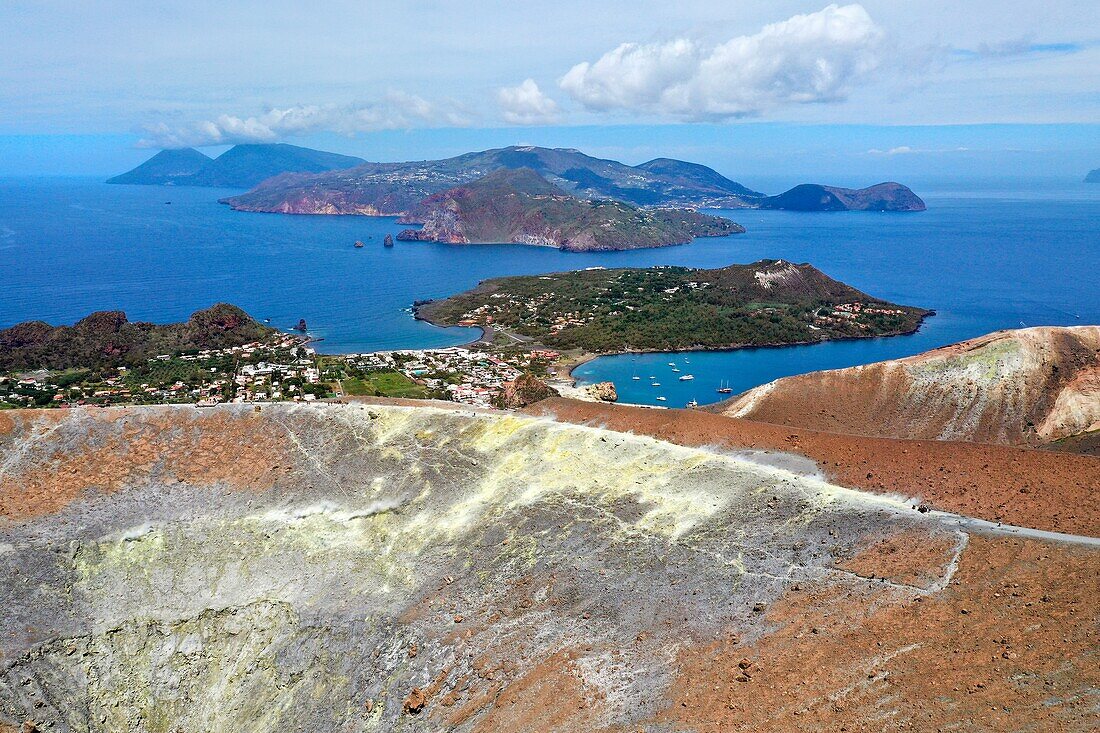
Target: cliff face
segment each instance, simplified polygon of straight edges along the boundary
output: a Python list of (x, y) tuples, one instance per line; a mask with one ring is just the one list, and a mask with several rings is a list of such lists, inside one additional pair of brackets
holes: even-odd
[(850, 189), (811, 184), (799, 185), (778, 196), (764, 198), (759, 201), (758, 208), (802, 211), (879, 211), (908, 212), (923, 211), (927, 208), (923, 201), (907, 187), (901, 184), (888, 182), (861, 189)]
[(1048, 327), (999, 332), (905, 359), (781, 379), (747, 392), (720, 406), (723, 413), (731, 416), (808, 428), (865, 435), (1037, 445), (1100, 429), (1100, 326), (1064, 328)]
[(670, 209), (644, 210), (617, 201), (595, 201), (577, 198), (556, 187), (529, 168), (499, 170), (469, 184), (427, 197), (404, 221), (423, 221), (423, 228), (406, 230), (397, 235), (399, 239), (459, 243), (519, 243), (552, 246), (571, 251), (618, 250), (688, 243), (694, 236), (718, 236), (745, 231), (742, 227), (728, 220), (691, 211)]
[(1096, 551), (979, 536), (887, 498), (855, 492), (741, 456), (676, 446), (646, 437), (528, 417), (416, 406), (280, 405), (0, 413), (0, 563), (4, 634), (0, 635), (0, 729), (33, 720), (32, 729), (72, 733), (240, 731), (517, 731), (706, 730), (879, 729), (885, 705), (899, 726), (954, 728), (1011, 704), (1011, 726), (1056, 716), (1061, 729), (1085, 731), (1089, 718), (1091, 630), (1097, 601), (1080, 579), (1096, 573)]

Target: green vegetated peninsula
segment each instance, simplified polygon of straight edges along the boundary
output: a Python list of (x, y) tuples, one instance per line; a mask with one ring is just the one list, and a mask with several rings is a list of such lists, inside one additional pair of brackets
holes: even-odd
[(452, 188), (427, 198), (403, 221), (424, 224), (421, 229), (408, 229), (398, 234), (398, 239), (456, 243), (518, 243), (551, 246), (570, 251), (593, 251), (616, 250), (684, 244), (699, 236), (723, 236), (744, 231), (743, 227), (729, 220), (688, 209), (663, 208), (645, 209), (619, 201), (584, 199), (569, 194), (529, 168), (498, 170), (468, 184)]
[(659, 267), (640, 269), (596, 269), (485, 280), (476, 289), (441, 300), (417, 304), (417, 317), (442, 325), (478, 325), (504, 329), (552, 347), (598, 353), (639, 350), (715, 349), (817, 342), (830, 339), (870, 337), (912, 333), (932, 310), (888, 303), (831, 278), (809, 264), (795, 264), (780, 260), (762, 260), (754, 263), (707, 270), (681, 267)]

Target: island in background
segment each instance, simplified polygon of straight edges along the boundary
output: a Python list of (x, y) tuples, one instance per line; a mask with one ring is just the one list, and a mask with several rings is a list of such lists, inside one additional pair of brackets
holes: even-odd
[(529, 168), (565, 192), (581, 198), (614, 200), (642, 207), (766, 208), (823, 211), (849, 210), (922, 211), (925, 204), (910, 190), (899, 183), (882, 183), (862, 190), (804, 184), (772, 198), (728, 178), (705, 165), (659, 157), (636, 166), (590, 156), (573, 149), (514, 146), (469, 153), (441, 160), (388, 163), (365, 162), (358, 158), (281, 144), (238, 145), (213, 161), (194, 149), (164, 150), (134, 170), (111, 179), (110, 183), (243, 187), (255, 190), (221, 200), (237, 210), (297, 214), (350, 214), (382, 216), (411, 214), (424, 199), (503, 169)]
[(762, 199), (757, 208), (766, 209), (821, 212), (826, 211), (870, 211), (917, 212), (926, 210), (926, 204), (906, 186), (893, 182), (887, 182), (860, 189), (851, 189), (812, 184), (801, 184), (779, 195)]
[(286, 174), (266, 181), (251, 192), (221, 200), (237, 210), (303, 214), (409, 215), (423, 200), (501, 169), (529, 168), (565, 192), (583, 198), (616, 200), (638, 206), (667, 206), (701, 208), (793, 208), (822, 211), (847, 210), (915, 211), (924, 209), (924, 203), (909, 188), (893, 182), (856, 190), (812, 185), (813, 197), (798, 188), (770, 198), (722, 175), (707, 166), (661, 157), (636, 166), (589, 156), (574, 149), (551, 149), (534, 146), (515, 146), (477, 152), (441, 160), (394, 163), (366, 163), (355, 168), (311, 174)]
[(265, 180), (287, 172), (314, 173), (357, 166), (365, 162), (360, 158), (281, 143), (268, 144), (242, 144), (234, 146), (213, 160), (194, 148), (163, 150), (133, 170), (107, 180), (111, 184), (162, 185), (235, 188), (253, 188)]

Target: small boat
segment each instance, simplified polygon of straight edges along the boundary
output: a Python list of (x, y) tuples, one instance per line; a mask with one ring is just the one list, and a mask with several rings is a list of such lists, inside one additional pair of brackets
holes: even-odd
[(640, 376), (636, 375), (635, 374), (632, 378), (632, 380), (640, 380)]
[(681, 370), (677, 367), (672, 367), (671, 371), (676, 372), (680, 372)]
[(362, 248), (365, 246), (363, 242), (358, 240), (354, 242), (354, 247), (357, 248)]
[(689, 381), (694, 379), (693, 375), (689, 374), (685, 375), (683, 375), (679, 377), (679, 381)]
[(658, 396), (656, 399), (659, 401), (666, 401), (666, 397), (662, 396)]
[(694, 408), (699, 406), (697, 400), (693, 399), (686, 404), (686, 407), (690, 408)]
[(653, 380), (657, 378), (653, 375), (650, 375), (649, 378), (651, 380)]
[(667, 364), (671, 367), (675, 367), (676, 366), (675, 362), (670, 362)]
[(652, 382), (650, 386), (657, 387), (661, 386), (659, 382)]

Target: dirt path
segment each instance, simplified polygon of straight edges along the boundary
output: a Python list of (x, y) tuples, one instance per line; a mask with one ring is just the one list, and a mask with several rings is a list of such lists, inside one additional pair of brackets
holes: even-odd
[(615, 430), (637, 432), (684, 445), (737, 449), (777, 450), (801, 454), (815, 460), (829, 480), (852, 488), (911, 497), (936, 509), (992, 522), (1076, 535), (1100, 536), (1100, 508), (1094, 498), (1100, 486), (1100, 458), (986, 444), (860, 437), (819, 432), (725, 417), (700, 411), (662, 410), (555, 399), (529, 407), (528, 412), (553, 416), (564, 421), (602, 425)]

